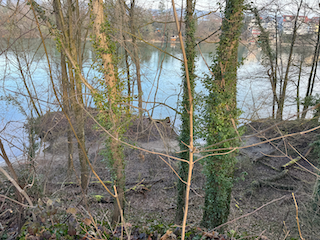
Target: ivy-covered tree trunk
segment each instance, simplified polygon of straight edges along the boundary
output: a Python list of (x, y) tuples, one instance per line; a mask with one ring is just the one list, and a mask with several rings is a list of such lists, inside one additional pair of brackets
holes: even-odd
[[(123, 132), (123, 127), (121, 124), (122, 109), (120, 105), (122, 99), (120, 86), (121, 86), (116, 67), (115, 47), (110, 38), (110, 28), (106, 16), (104, 15), (103, 2), (102, 0), (93, 0), (92, 5), (93, 31), (94, 35), (94, 43), (95, 51), (99, 59), (102, 63), (103, 80), (103, 84), (106, 88), (105, 95), (103, 95), (100, 103), (97, 95), (96, 99), (97, 103), (107, 112), (107, 116), (104, 116), (105, 126), (108, 126), (110, 133), (113, 137), (109, 137), (106, 144), (108, 148), (108, 157), (109, 167), (111, 168), (114, 184), (117, 189), (119, 203), (115, 199), (114, 204), (114, 210), (112, 219), (112, 223), (115, 224), (120, 221), (121, 213), (124, 207), (124, 195), (125, 181), (123, 155), (123, 148), (117, 139), (120, 139)], [(104, 96), (106, 96), (107, 103), (105, 103)]]
[[(194, 96), (195, 64), (195, 59), (196, 55), (195, 48), (195, 30), (194, 7), (194, 0), (187, 0), (187, 6), (185, 20), (186, 50), (186, 54), (188, 61), (188, 69), (192, 96)], [(180, 156), (182, 159), (189, 160), (189, 149), (184, 143), (188, 144), (190, 141), (190, 113), (189, 115), (190, 104), (188, 91), (187, 80), (184, 73), (183, 80), (183, 90), (182, 111), (181, 117), (182, 121), (180, 139), (180, 149), (181, 151)], [(179, 180), (178, 185), (178, 192), (177, 201), (176, 220), (177, 224), (181, 224), (184, 214), (185, 198), (186, 188), (186, 184)], [(188, 169), (189, 165), (185, 162), (180, 162), (179, 172), (179, 176), (185, 181), (187, 181)], [(183, 71), (185, 74), (185, 67), (183, 63)]]
[[(235, 137), (237, 133), (236, 126), (236, 120), (239, 114), (236, 103), (237, 85), (238, 51), (238, 46), (243, 16), (243, 0), (226, 0), (225, 16), (222, 23), (220, 41), (217, 50), (217, 55), (214, 63), (212, 67), (213, 76), (209, 76), (205, 79), (204, 83), (209, 93), (206, 99), (205, 105), (204, 122), (206, 129), (204, 136), (209, 146), (231, 138)], [(204, 227), (213, 228), (227, 221), (229, 213), (230, 198), (233, 182), (234, 167), (236, 162), (235, 156), (233, 153), (224, 155), (206, 157), (204, 164), (204, 170), (206, 177), (205, 202), (202, 224)], [(213, 147), (215, 148), (236, 147), (237, 141), (228, 141)]]

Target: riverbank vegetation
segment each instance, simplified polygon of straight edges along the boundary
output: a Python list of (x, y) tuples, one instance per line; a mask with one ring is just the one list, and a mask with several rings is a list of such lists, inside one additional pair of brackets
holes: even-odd
[[(317, 72), (319, 56), (320, 31), (308, 31), (308, 39), (301, 29), (309, 18), (301, 18), (301, 14), (317, 14), (317, 10), (302, 0), (292, 4), (293, 14), (280, 18), (287, 7), (273, 1), (267, 13), (265, 7), (239, 0), (217, 1), (217, 8), (199, 12), (196, 1), (189, 0), (177, 10), (175, 2), (159, 1), (158, 10), (149, 10), (136, 0), (124, 1), (65, 1), (39, 2), (29, 0), (25, 2), (6, 2), (1, 4), (2, 18), (1, 81), (0, 98), (4, 111), (0, 126), (0, 164), (0, 239), (7, 239), (202, 239), (317, 239), (319, 230), (319, 102)], [(261, 70), (243, 80), (242, 66), (254, 52), (261, 52), (257, 61)], [(179, 83), (175, 87), (173, 78), (168, 80), (164, 88), (160, 87), (167, 70), (163, 66), (168, 63), (178, 74)], [(146, 47), (157, 50), (157, 55), (146, 56), (154, 61), (147, 64), (141, 53)], [(201, 42), (215, 42), (206, 54), (201, 51)], [(153, 63), (157, 65), (151, 79), (147, 74)], [(239, 50), (246, 48), (246, 56), (240, 57)], [(257, 82), (261, 84), (249, 93), (250, 88)], [(10, 116), (15, 108), (19, 114)], [(161, 41), (157, 46), (151, 40)], [(171, 88), (176, 88), (175, 94), (171, 94)], [(168, 102), (173, 95), (176, 100)]]

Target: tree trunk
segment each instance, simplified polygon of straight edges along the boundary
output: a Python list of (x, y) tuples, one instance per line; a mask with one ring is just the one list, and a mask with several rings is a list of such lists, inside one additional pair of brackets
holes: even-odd
[[(261, 33), (260, 36), (261, 45), (263, 53), (266, 54), (270, 69), (268, 71), (269, 80), (271, 85), (273, 96), (273, 111), (272, 115), (274, 119), (275, 116), (275, 109), (276, 105), (279, 105), (279, 100), (277, 94), (277, 69), (278, 65), (277, 58), (277, 52), (276, 54), (276, 58), (273, 55), (272, 50), (270, 44), (269, 35), (262, 26), (261, 19), (257, 9), (255, 8), (250, 10), (254, 13), (257, 24)], [(275, 58), (276, 64), (274, 62), (274, 58)], [(277, 46), (276, 44), (276, 48), (277, 50)]]
[[(195, 40), (195, 32), (194, 5), (195, 4), (193, 0), (187, 0), (187, 4), (185, 20), (186, 48), (186, 56), (188, 60), (187, 64), (189, 75), (190, 85), (192, 96), (194, 96), (195, 77), (195, 59), (196, 55), (195, 48), (196, 45)], [(182, 122), (181, 129), (180, 139), (179, 143), (181, 152), (180, 156), (182, 159), (189, 160), (189, 149), (184, 143), (190, 143), (190, 115), (189, 113), (190, 105), (187, 82), (186, 76), (184, 74), (183, 79), (183, 88), (182, 113), (181, 118)], [(178, 183), (177, 210), (176, 208), (176, 223), (181, 224), (183, 219), (184, 213), (185, 200), (186, 190), (186, 184), (179, 180)], [(188, 171), (189, 165), (185, 162), (180, 162), (179, 172), (179, 176), (185, 181), (187, 181)], [(184, 63), (182, 68), (185, 68)]]
[[(275, 18), (276, 24), (275, 23), (276, 39), (276, 47), (275, 62), (274, 75), (273, 88), (276, 94), (277, 82), (277, 77), (278, 59), (278, 29), (277, 14), (275, 14)], [(273, 103), (272, 114), (272, 118), (275, 119), (276, 99), (274, 95), (273, 96)]]
[[(86, 158), (86, 153), (81, 149), (86, 149), (85, 142), (85, 131), (83, 105), (83, 97), (82, 84), (78, 74), (73, 68), (69, 66), (70, 71), (69, 72), (70, 82), (71, 80), (72, 92), (71, 97), (73, 106), (73, 110), (75, 121), (76, 128), (76, 132), (78, 139), (78, 155), (80, 164), (81, 176), (81, 187), (86, 194), (89, 178), (89, 173), (88, 164)], [(72, 0), (68, 0), (68, 12), (67, 10), (69, 26), (68, 27), (69, 47), (72, 58), (76, 60), (80, 69), (82, 69), (81, 52), (77, 52), (80, 49), (79, 42), (76, 40), (81, 37), (73, 34), (75, 28), (76, 29), (75, 33), (80, 34), (79, 26), (73, 23), (73, 9), (75, 6), (76, 14), (76, 21), (78, 20), (79, 8), (78, 4), (73, 4)]]
[(300, 96), (300, 84), (301, 80), (302, 66), (304, 60), (302, 56), (301, 54), (301, 56), (299, 68), (298, 79), (297, 83), (296, 96), (297, 111), (298, 115), (297, 113), (297, 119), (300, 119), (300, 113), (299, 115), (300, 109), (300, 103), (301, 105)]
[[(123, 34), (123, 37), (125, 49), (124, 48), (125, 52), (125, 60), (126, 66), (127, 82), (127, 87), (128, 101), (129, 106), (131, 103), (131, 83), (130, 72), (130, 68), (128, 56), (128, 52), (127, 47), (125, 34)], [(130, 106), (127, 107), (130, 108)]]
[(301, 0), (297, 12), (295, 19), (293, 33), (290, 49), (288, 59), (285, 75), (283, 84), (279, 98), (279, 102), (277, 112), (277, 116), (275, 117), (279, 120), (281, 120), (283, 119), (284, 101), (285, 103), (286, 93), (286, 89), (288, 84), (289, 78), (288, 78), (291, 65), (292, 61), (292, 55), (297, 33), (297, 27), (298, 29), (297, 23), (299, 14), (302, 4), (303, 0)]
[[(320, 32), (318, 29), (317, 39), (313, 59), (312, 66), (309, 77), (308, 81), (308, 85), (305, 97), (304, 103), (303, 112), (301, 116), (302, 119), (305, 119), (307, 112), (308, 107), (310, 106), (308, 101), (308, 97), (310, 97), (312, 93), (314, 84), (315, 77), (317, 72), (317, 65), (319, 60), (320, 44)], [(319, 27), (320, 25), (320, 18), (319, 20)]]
[(117, 189), (120, 205), (117, 204), (117, 201), (114, 202), (114, 210), (112, 219), (112, 223), (114, 224), (120, 221), (120, 213), (124, 206), (124, 198), (125, 180), (124, 173), (123, 150), (119, 142), (114, 139), (119, 139), (121, 136), (117, 130), (121, 120), (121, 108), (119, 108), (119, 100), (122, 92), (116, 87), (119, 80), (115, 68), (113, 60), (113, 52), (109, 47), (108, 36), (105, 28), (103, 32), (102, 30), (106, 20), (103, 9), (103, 0), (93, 0), (92, 3), (93, 27), (93, 32), (95, 36), (95, 42), (96, 48), (100, 50), (100, 51), (96, 51), (100, 58), (103, 66), (105, 86), (106, 86), (108, 93), (108, 112), (107, 121), (109, 121), (112, 126), (109, 132), (116, 138), (107, 140), (107, 144), (109, 148), (109, 161), (112, 166), (112, 172), (115, 185)]
[[(138, 51), (138, 47), (136, 41), (136, 36), (135, 17), (138, 17), (134, 15), (135, 7), (135, 0), (131, 0), (131, 6), (129, 11), (130, 25), (130, 29), (132, 36), (133, 54), (133, 58), (136, 68), (136, 73), (138, 92), (138, 97), (139, 117), (142, 122), (142, 116), (143, 112), (142, 107), (142, 99), (143, 95), (141, 78), (140, 61), (140, 59)], [(142, 124), (141, 122), (141, 126), (142, 128)]]
[[(70, 88), (68, 86), (68, 78), (66, 66), (65, 56), (62, 51), (61, 54), (61, 64), (62, 78), (62, 82), (63, 102), (63, 106), (67, 115), (70, 116), (70, 108), (69, 95), (68, 93)], [(73, 135), (72, 130), (69, 124), (67, 126), (67, 131), (68, 151), (68, 177), (72, 176), (74, 166), (73, 161)]]
[[(204, 118), (204, 122), (207, 132), (204, 136), (209, 146), (222, 141), (225, 142), (215, 148), (233, 147), (237, 146), (238, 142), (234, 140), (226, 141), (224, 140), (233, 138), (237, 135), (236, 120), (239, 115), (237, 108), (236, 96), (238, 59), (238, 47), (242, 24), (243, 14), (243, 0), (226, 0), (225, 16), (222, 23), (220, 40), (217, 49), (217, 53), (216, 60), (212, 67), (214, 78), (209, 78), (205, 79), (205, 84), (209, 92), (206, 102), (206, 112)], [(229, 213), (231, 193), (233, 181), (234, 168), (236, 161), (234, 154), (229, 154), (221, 156), (213, 156), (205, 158), (204, 171), (206, 175), (206, 185), (204, 210), (202, 224), (206, 228), (211, 229), (227, 221)]]
[[(61, 69), (61, 82), (62, 88), (63, 106), (67, 115), (70, 116), (70, 106), (69, 95), (70, 89), (68, 86), (68, 77), (66, 63), (65, 57), (66, 58), (65, 54), (61, 51), (61, 59), (60, 63)], [(73, 136), (71, 128), (68, 123), (67, 129), (68, 153), (67, 159), (68, 157), (68, 177), (71, 177), (73, 170), (73, 140), (72, 138)], [(61, 11), (61, 5), (59, 0), (55, 0), (53, 4), (56, 20), (58, 28), (60, 31), (64, 32), (63, 25), (60, 15)]]

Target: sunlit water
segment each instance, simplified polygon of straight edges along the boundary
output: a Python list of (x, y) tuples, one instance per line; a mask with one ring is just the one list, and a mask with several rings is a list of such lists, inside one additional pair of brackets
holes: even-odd
[[(26, 118), (31, 116), (29, 107), (31, 105), (18, 67), (21, 63), (29, 87), (35, 97), (35, 93), (31, 81), (31, 77), (38, 96), (41, 101), (39, 103), (43, 112), (58, 110), (58, 105), (52, 94), (47, 62), (42, 47), (37, 50), (39, 43), (38, 39), (33, 41), (26, 41), (0, 56), (0, 96), (12, 96), (17, 99), (18, 105), (13, 101), (0, 101), (0, 136), (8, 154), (12, 158), (21, 155), (24, 149), (24, 145), (27, 141), (27, 135), (23, 125)], [(145, 44), (140, 44), (141, 68), (143, 91), (143, 98), (145, 102), (143, 107), (148, 110), (149, 114), (153, 114), (153, 118), (160, 119), (169, 116), (172, 120), (176, 119), (175, 126), (178, 131), (181, 122), (175, 111), (165, 106), (166, 104), (174, 109), (178, 108), (181, 91), (181, 78), (182, 74), (181, 61), (182, 57), (180, 46), (176, 43), (165, 46), (161, 44), (155, 44), (179, 59), (169, 56)], [(272, 93), (267, 74), (267, 68), (261, 64), (261, 54), (258, 48), (248, 49), (241, 45), (239, 49), (239, 60), (246, 58), (238, 71), (237, 99), (239, 108), (243, 111), (240, 121), (242, 123), (251, 119), (264, 118), (271, 116), (272, 112)], [(215, 44), (202, 44), (201, 49), (202, 56), (198, 51), (196, 66), (197, 82), (196, 93), (206, 93), (200, 80), (211, 73), (206, 65), (211, 65), (215, 49)], [(94, 56), (89, 46), (85, 55), (86, 60), (83, 74), (91, 84), (96, 85), (96, 72), (91, 68), (92, 60)], [(288, 117), (296, 113), (295, 96), (296, 88), (294, 83), (290, 82), (287, 89), (288, 97), (284, 116)], [(51, 64), (54, 79), (59, 79), (59, 73), (58, 69), (60, 52), (56, 51), (53, 43), (49, 40)], [(304, 96), (307, 82), (307, 74), (302, 79), (300, 91)], [(297, 70), (293, 67), (289, 79), (297, 80)], [(309, 67), (304, 67), (304, 75), (310, 71)], [(3, 41), (1, 51), (7, 47)], [(132, 66), (130, 75), (134, 76), (134, 70)], [(55, 81), (56, 87), (59, 88), (58, 81)], [(319, 89), (318, 82), (314, 89)], [(137, 95), (137, 87), (133, 90)], [(92, 99), (87, 97), (88, 103)], [(126, 78), (125, 73), (121, 77)], [(122, 68), (125, 63), (121, 63)]]

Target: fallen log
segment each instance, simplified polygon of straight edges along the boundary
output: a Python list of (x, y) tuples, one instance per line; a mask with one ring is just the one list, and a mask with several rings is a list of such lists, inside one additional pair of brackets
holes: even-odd
[(297, 187), (292, 185), (287, 185), (275, 183), (261, 180), (257, 180), (259, 181), (253, 181), (251, 184), (252, 187), (255, 188), (267, 186), (265, 187), (271, 187), (283, 190), (293, 190)]

